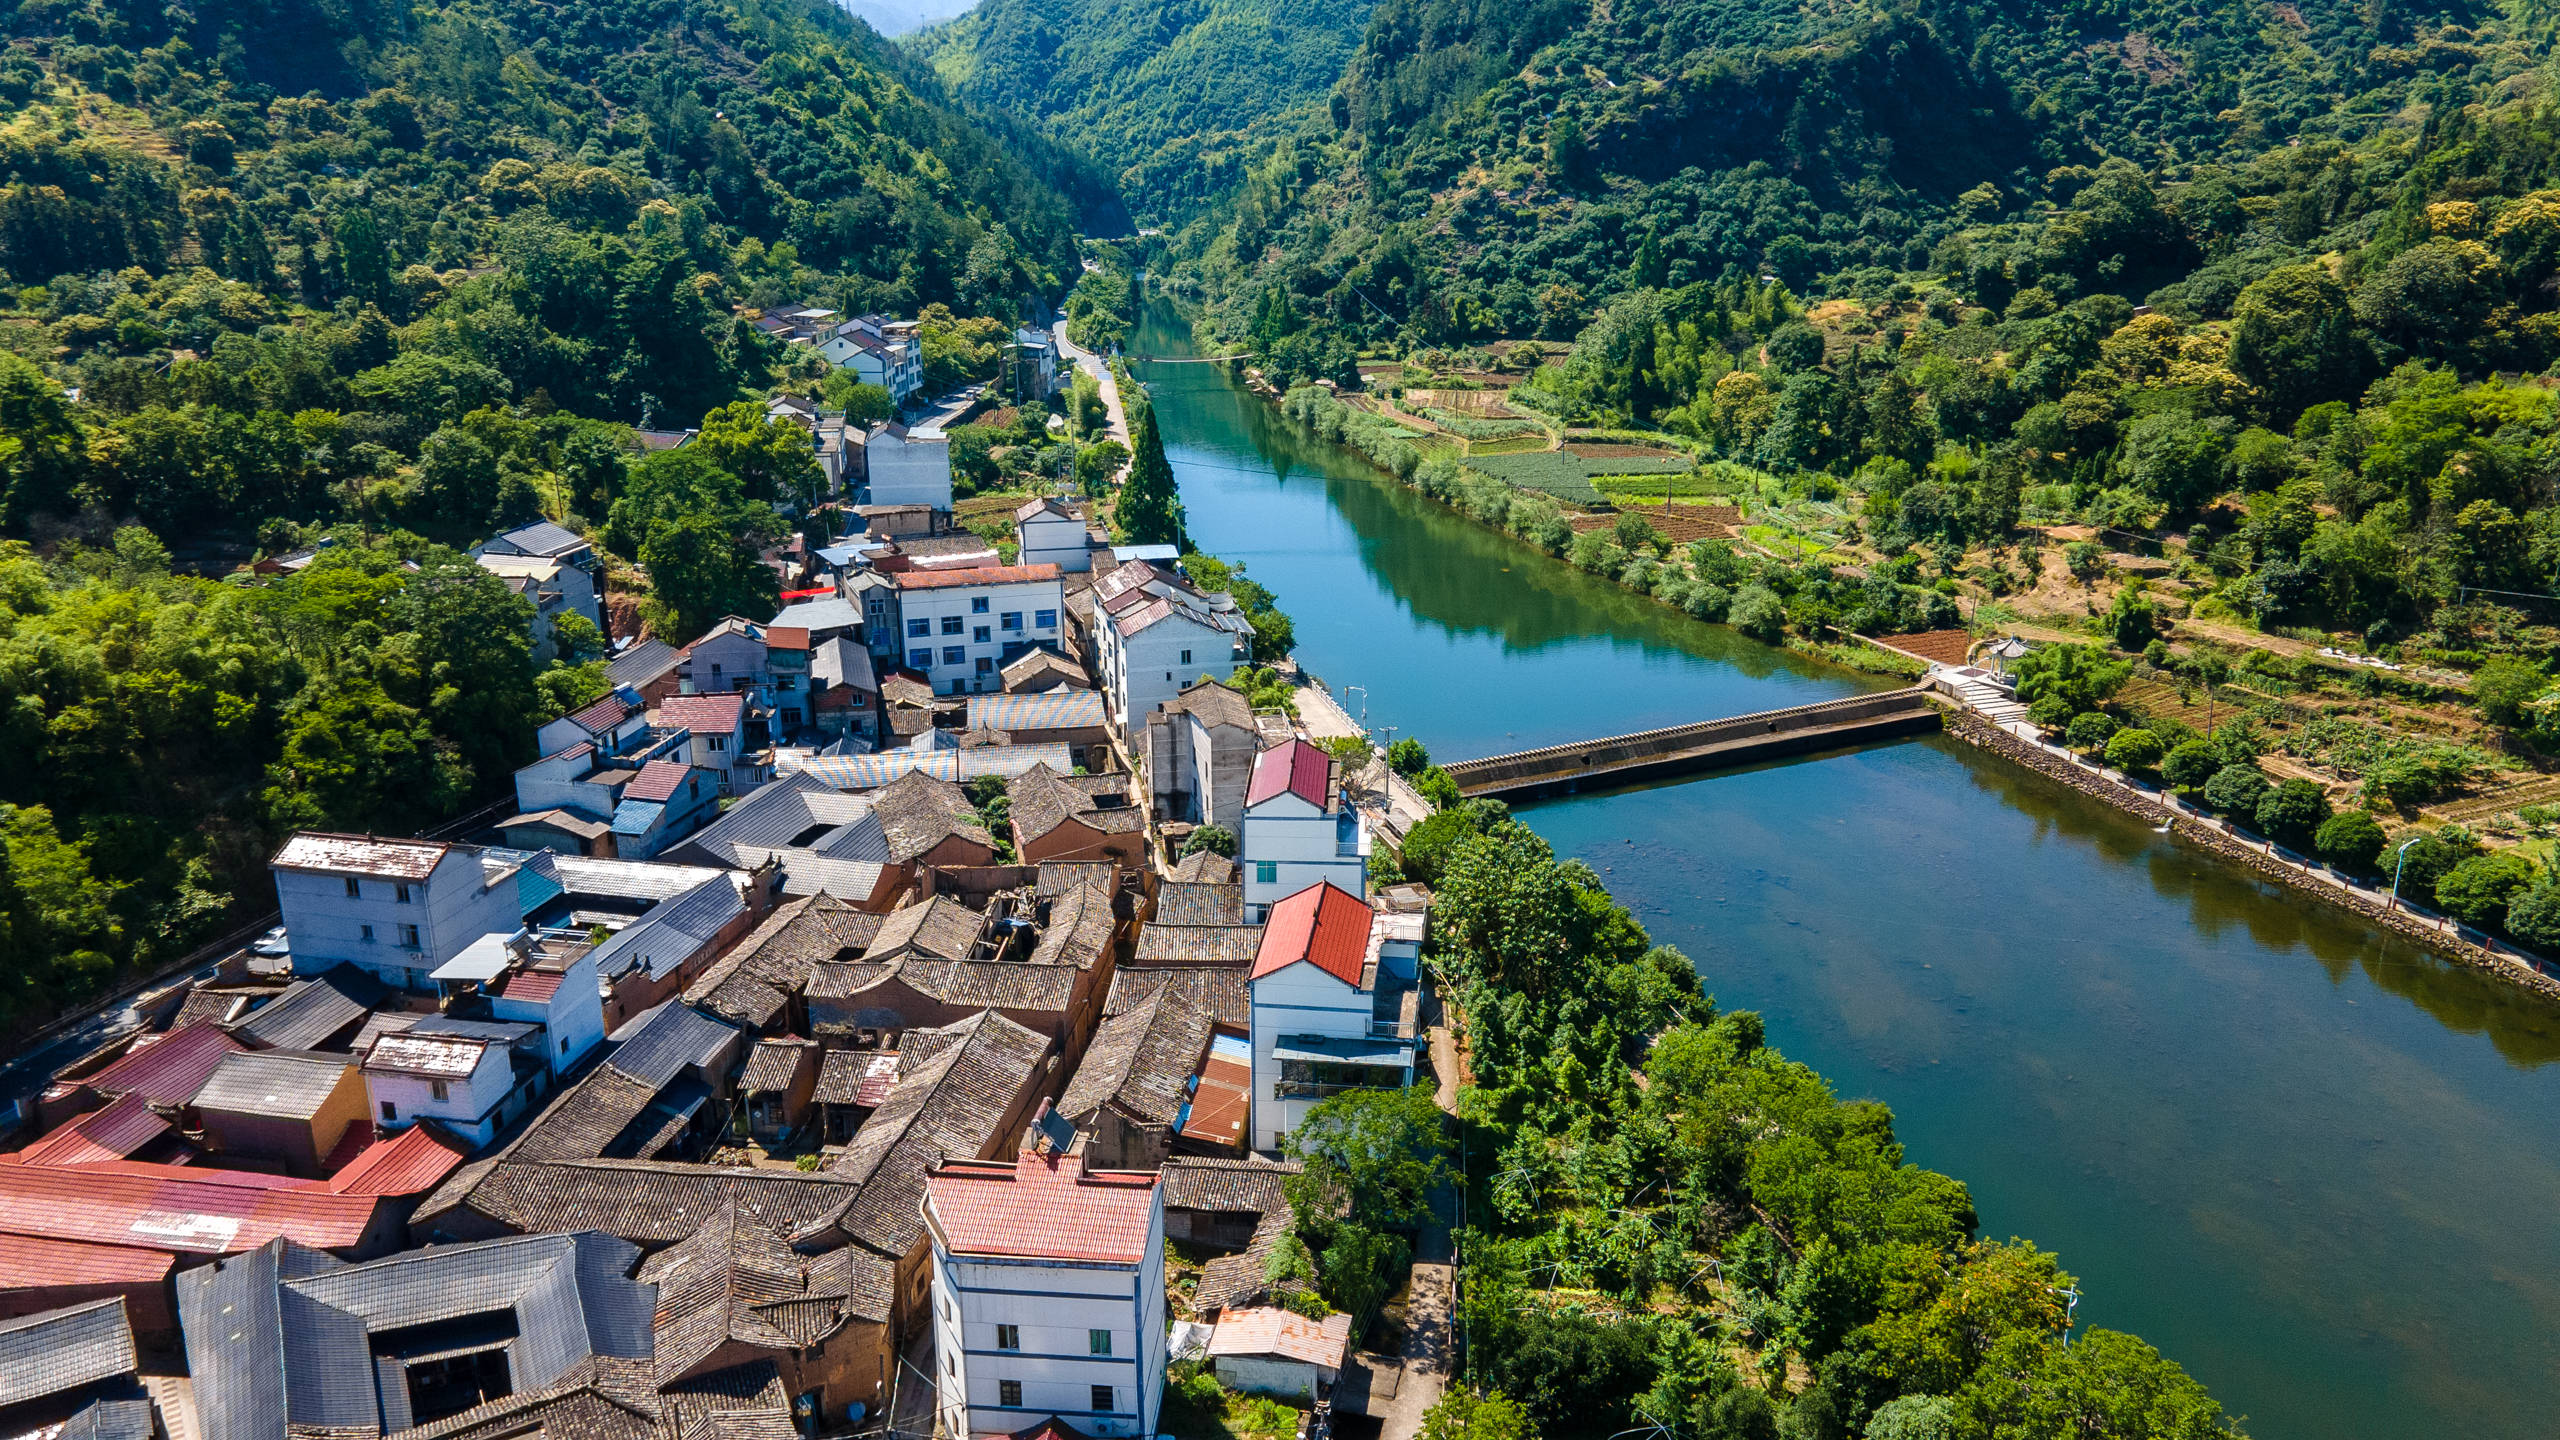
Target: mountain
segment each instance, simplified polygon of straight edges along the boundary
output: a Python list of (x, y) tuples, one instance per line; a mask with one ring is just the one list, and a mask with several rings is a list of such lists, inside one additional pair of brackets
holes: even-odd
[(924, 34), (915, 42), (956, 95), (980, 109), (1024, 117), (1068, 147), (1091, 157), (1113, 176), (1130, 213), (1146, 224), (1181, 224), (1228, 190), (1327, 93), (1357, 44), (1375, 0), (985, 0), (963, 16)]
[(845, 8), (885, 37), (902, 37), (955, 18), (969, 10), (970, 0), (846, 0)]

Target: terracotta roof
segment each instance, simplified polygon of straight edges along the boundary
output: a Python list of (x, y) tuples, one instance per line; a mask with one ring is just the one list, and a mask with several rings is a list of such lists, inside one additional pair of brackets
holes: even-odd
[(662, 803), (673, 799), (683, 786), (691, 768), (683, 760), (659, 759), (647, 762), (623, 790), (623, 799)]
[(945, 1165), (928, 1176), (928, 1204), (946, 1242), (954, 1253), (1136, 1265), (1148, 1263), (1153, 1220), (1159, 1201), (1159, 1178), (1151, 1172), (1087, 1171), (1081, 1156), (1023, 1152), (1012, 1162), (957, 1162)]
[(1287, 897), (1271, 907), (1251, 974), (1257, 980), (1304, 960), (1356, 989), (1360, 985), (1368, 937), (1376, 913), (1358, 898), (1326, 881)]
[(804, 651), (810, 648), (809, 629), (804, 626), (789, 626), (769, 625), (766, 630), (766, 640), (769, 649), (794, 650)]
[(127, 1158), (171, 1131), (172, 1125), (139, 1096), (127, 1094), (101, 1109), (73, 1119), (17, 1153), (16, 1159), (27, 1164), (74, 1165)]
[(609, 694), (565, 718), (592, 734), (606, 734), (629, 718), (635, 706), (616, 693)]
[(894, 573), (890, 578), (900, 591), (1030, 583), (1057, 580), (1061, 572), (1057, 565), (1049, 562), (1029, 565), (977, 567), (943, 570), (911, 570)]
[(446, 843), (381, 838), (363, 835), (303, 831), (290, 838), (270, 862), (271, 868), (306, 870), (413, 881), (427, 879), (452, 847)]
[(731, 734), (743, 724), (748, 700), (742, 693), (671, 695), (659, 703), (658, 720), (664, 727), (684, 729), (703, 734)]
[(1259, 753), (1255, 758), (1246, 805), (1259, 805), (1285, 794), (1295, 794), (1320, 810), (1327, 807), (1332, 757), (1325, 751), (1305, 741), (1295, 739)]
[(1245, 1042), (1242, 1055), (1227, 1054), (1224, 1048), (1214, 1048), (1203, 1064), (1193, 1089), (1190, 1106), (1177, 1133), (1185, 1139), (1238, 1149), (1242, 1148), (1244, 1126), (1249, 1117), (1252, 1086), (1249, 1043)]
[(416, 1123), (393, 1137), (370, 1144), (330, 1178), (326, 1188), (337, 1194), (376, 1196), (403, 1196), (424, 1194), (440, 1185), (462, 1162), (471, 1146), (432, 1121)]
[(237, 1253), (282, 1236), (317, 1249), (344, 1249), (362, 1241), (376, 1211), (374, 1197), (331, 1194), (309, 1182), (206, 1169), (114, 1163), (68, 1167), (0, 1165), (0, 1231), (39, 1238), (204, 1253)]
[(506, 976), (498, 993), (504, 998), (527, 1003), (547, 1003), (556, 993), (565, 979), (565, 973), (545, 970), (521, 969)]
[(1274, 1306), (1245, 1309), (1229, 1308), (1222, 1312), (1207, 1346), (1210, 1356), (1273, 1356), (1327, 1369), (1339, 1369), (1347, 1347), (1352, 1316), (1341, 1312), (1318, 1322)]
[(164, 1281), (174, 1266), (176, 1256), (168, 1250), (140, 1246), (91, 1244), (32, 1236), (0, 1233), (0, 1273), (9, 1289), (27, 1289), (146, 1285)]

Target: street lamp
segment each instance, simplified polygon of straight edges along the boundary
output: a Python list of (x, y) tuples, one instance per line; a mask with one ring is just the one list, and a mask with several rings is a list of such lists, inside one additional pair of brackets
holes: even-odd
[(2420, 836), (2403, 843), (2396, 852), (2394, 879), (2390, 899), (2390, 907), (2396, 909), (2398, 906), (2398, 895), (2402, 875), (2405, 870), (2405, 858), (2407, 850), (2427, 837)]

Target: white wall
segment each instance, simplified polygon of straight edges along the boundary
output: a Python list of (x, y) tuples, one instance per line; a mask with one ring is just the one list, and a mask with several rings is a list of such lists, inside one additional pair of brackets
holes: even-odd
[(1092, 563), (1086, 526), (1082, 520), (1061, 518), (1045, 514), (1018, 526), (1019, 564), (1052, 563), (1067, 572), (1089, 572)]
[(1178, 697), (1183, 688), (1204, 675), (1227, 681), (1246, 657), (1247, 639), (1196, 624), (1178, 614), (1166, 617), (1133, 636), (1125, 636), (1105, 618), (1097, 617), (1097, 647), (1103, 652), (1104, 690), (1112, 711), (1112, 723), (1125, 734), (1131, 722), (1141, 723), (1157, 706)]
[[(1135, 1267), (952, 1258), (937, 1239), (933, 1254), (939, 1399), (944, 1428), (955, 1436), (1005, 1433), (1054, 1413), (1092, 1436), (1152, 1435), (1160, 1413), (1166, 1363), (1166, 1318), (1162, 1275), (1163, 1212), (1160, 1200), (1152, 1214), (1145, 1261)], [(1114, 1411), (1097, 1415), (1092, 1408), (1091, 1387), (1108, 1384), (1114, 1389)], [(1112, 1353), (1105, 1358), (1089, 1354), (1089, 1330), (1109, 1331)], [(1001, 1408), (1001, 1381), (1021, 1382), (1020, 1408)], [(998, 1325), (1019, 1327), (1019, 1350), (998, 1350)]]
[[(1057, 579), (901, 591), (897, 662), (926, 674), (938, 693), (993, 693), (1001, 689), (1006, 646), (1060, 646), (1064, 621), (1062, 586)], [(930, 664), (918, 664), (916, 652), (931, 650)], [(1020, 629), (1006, 629), (1006, 616), (1018, 616)], [(913, 635), (918, 620), (924, 622), (927, 635)], [(962, 652), (956, 663), (948, 653), (955, 648)], [(1050, 623), (1039, 623), (1045, 611)]]
[[(403, 1072), (364, 1070), (363, 1076), (369, 1095), (369, 1117), (380, 1127), (404, 1127), (421, 1119), (434, 1119), (479, 1143), (487, 1143), (514, 1115), (501, 1113), (503, 1105), (515, 1083), (507, 1046), (495, 1044), (484, 1047), (480, 1060), (469, 1076), (446, 1079), (446, 1098), (435, 1099), (432, 1078)], [(382, 1108), (387, 1104), (393, 1108), (388, 1116)]]
[[(314, 975), (342, 963), (353, 964), (392, 985), (421, 992), (433, 989), (426, 974), (484, 935), (521, 929), (522, 914), (512, 873), (489, 885), (477, 854), (457, 849), (448, 852), (428, 880), (407, 883), (408, 901), (398, 899), (400, 881), (299, 870), (274, 870), (280, 910), (288, 930), (296, 975)], [(416, 926), (416, 944), (407, 943), (401, 926)], [(358, 894), (347, 894), (347, 879), (354, 878)]]
[(495, 1020), (542, 1024), (545, 1028), (546, 1057), (554, 1073), (570, 1070), (604, 1037), (602, 991), (591, 951), (571, 964), (549, 1001), (537, 1003), (497, 996), (491, 998), (491, 1013)]
[(1259, 1151), (1277, 1150), (1280, 1137), (1295, 1128), (1319, 1097), (1278, 1098), (1273, 1091), (1280, 1078), (1280, 1063), (1273, 1054), (1280, 1037), (1305, 1035), (1350, 1039), (1366, 1038), (1372, 1015), (1373, 998), (1309, 962), (1301, 961), (1251, 982), (1252, 1076), (1251, 1114), (1252, 1148)]
[[(1371, 838), (1354, 811), (1356, 853), (1339, 855), (1341, 815), (1316, 811), (1295, 794), (1286, 794), (1245, 809), (1239, 851), (1248, 920), (1259, 924), (1260, 910), (1326, 879), (1364, 900)], [(1263, 880), (1266, 865), (1272, 878)]]

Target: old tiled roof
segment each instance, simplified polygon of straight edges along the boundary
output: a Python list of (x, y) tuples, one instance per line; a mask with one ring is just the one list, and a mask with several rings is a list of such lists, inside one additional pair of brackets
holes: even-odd
[(630, 717), (635, 705), (618, 693), (608, 692), (605, 696), (565, 718), (592, 735), (606, 735)]
[(373, 836), (303, 831), (292, 837), (270, 861), (270, 868), (317, 871), (334, 874), (348, 874), (392, 880), (415, 881), (427, 879), (452, 847), (448, 843), (378, 838)]
[(1089, 689), (1093, 681), (1083, 667), (1053, 651), (1035, 648), (1002, 667), (1001, 672), (1007, 691), (1015, 693), (1036, 693), (1043, 688), (1058, 685)]
[(1295, 1279), (1275, 1283), (1269, 1278), (1270, 1262), (1280, 1243), (1294, 1228), (1294, 1216), (1284, 1200), (1278, 1207), (1263, 1214), (1246, 1249), (1238, 1254), (1215, 1257), (1204, 1265), (1193, 1294), (1194, 1313), (1207, 1318), (1229, 1308), (1262, 1304), (1276, 1295), (1306, 1288)]
[(941, 570), (913, 570), (898, 572), (890, 577), (899, 590), (905, 591), (973, 586), (986, 586), (1054, 581), (1060, 576), (1059, 567), (1051, 562), (1029, 565), (978, 567)]
[[(476, 1176), (461, 1203), (491, 1220), (523, 1233), (556, 1233), (592, 1228), (652, 1249), (684, 1240), (729, 1204), (788, 1235), (826, 1226), (845, 1209), (855, 1191), (842, 1177), (791, 1170), (750, 1169), (628, 1160), (529, 1162), (511, 1157), (490, 1164)], [(414, 1226), (429, 1224), (438, 1211), (422, 1204)]]
[(1167, 1208), (1218, 1213), (1269, 1213), (1285, 1211), (1286, 1201), (1280, 1185), (1287, 1176), (1302, 1172), (1298, 1162), (1253, 1158), (1227, 1159), (1176, 1155), (1168, 1158), (1163, 1167)]
[(872, 812), (887, 838), (890, 859), (897, 862), (914, 860), (955, 835), (993, 851), (994, 842), (959, 786), (918, 771), (911, 771), (870, 792)]
[(1116, 971), (1103, 1006), (1106, 1017), (1137, 1009), (1159, 994), (1168, 994), (1182, 1007), (1200, 1012), (1219, 1025), (1249, 1029), (1251, 1018), (1251, 986), (1242, 968), (1189, 966), (1152, 969), (1133, 966)]
[(1058, 1111), (1082, 1123), (1107, 1104), (1140, 1125), (1171, 1127), (1178, 1120), (1188, 1085), (1207, 1049), (1213, 1026), (1210, 1015), (1181, 1003), (1181, 998), (1160, 987), (1152, 997), (1103, 1021), (1057, 1105)]
[(896, 1051), (832, 1049), (825, 1053), (814, 1099), (817, 1103), (847, 1105), (874, 1108), (884, 1101), (897, 1082), (899, 1055)]
[(759, 1040), (753, 1048), (738, 1080), (739, 1093), (780, 1093), (792, 1089), (804, 1064), (809, 1062), (815, 1041), (785, 1036)]
[(646, 763), (623, 791), (623, 799), (662, 803), (670, 800), (681, 790), (691, 768), (682, 760), (658, 759)]
[(1033, 766), (1008, 784), (1011, 818), (1019, 837), (1026, 842), (1047, 835), (1070, 819), (1103, 833), (1127, 833), (1143, 827), (1143, 815), (1135, 806), (1097, 809), (1092, 791), (1075, 783), (1043, 764)]
[[(536, 1436), (549, 1440), (796, 1440), (788, 1395), (773, 1361), (757, 1361), (660, 1387), (652, 1360), (597, 1356), (578, 1362), (571, 1372), (549, 1386), (507, 1396), (427, 1426), (400, 1432), (400, 1440), (515, 1440)], [(297, 1425), (292, 1440), (369, 1440), (369, 1436), (322, 1435)]]
[(113, 1378), (134, 1374), (137, 1356), (122, 1297), (0, 1321), (0, 1406), (28, 1403)]
[(889, 914), (881, 925), (863, 959), (877, 962), (907, 955), (924, 955), (953, 960), (968, 958), (984, 926), (986, 917), (948, 896), (937, 895)]
[(1171, 880), (1178, 882), (1223, 884), (1236, 883), (1240, 869), (1234, 860), (1205, 849), (1181, 857), (1168, 873)]
[(389, 997), (388, 989), (368, 974), (349, 965), (338, 965), (316, 977), (295, 982), (278, 998), (230, 1027), (231, 1036), (258, 1049), (312, 1049), (357, 1023)]
[(928, 1177), (929, 1202), (939, 1228), (954, 1253), (1136, 1265), (1151, 1263), (1148, 1246), (1158, 1201), (1159, 1178), (1152, 1172), (1088, 1171), (1080, 1155), (1023, 1151), (1009, 1161), (948, 1163)]
[(1079, 886), (1092, 887), (1108, 896), (1115, 892), (1119, 884), (1119, 869), (1113, 861), (1052, 861), (1040, 863), (1034, 890), (1040, 898), (1053, 900)]
[(1139, 930), (1132, 957), (1131, 965), (1210, 965), (1251, 967), (1263, 941), (1264, 927), (1227, 924), (1179, 926), (1150, 921)]
[(532, 1161), (588, 1159), (603, 1156), (627, 1127), (647, 1109), (660, 1087), (623, 1074), (608, 1064), (592, 1071), (557, 1098), (509, 1149), (509, 1158)]
[(1255, 757), (1246, 803), (1252, 807), (1291, 793), (1322, 811), (1328, 805), (1332, 756), (1304, 740), (1295, 739), (1261, 752)]
[(226, 1056), (191, 1102), (198, 1110), (309, 1121), (326, 1106), (354, 1064), (350, 1056), (332, 1062), (303, 1056), (249, 1052)]
[(851, 1317), (885, 1320), (892, 1280), (888, 1262), (849, 1246), (835, 1253), (843, 1258), (801, 1256), (775, 1229), (754, 1215), (741, 1215), (733, 1197), (693, 1234), (644, 1263), (638, 1278), (656, 1286), (655, 1363), (662, 1384), (679, 1378), (728, 1345), (793, 1353), (822, 1343)]
[(861, 1189), (834, 1219), (835, 1226), (884, 1256), (902, 1257), (910, 1250), (921, 1229), (920, 1205), (926, 1172), (948, 1160), (1012, 1153), (1019, 1136), (998, 1131), (1009, 1110), (1041, 1076), (1052, 1045), (1047, 1038), (989, 1011), (939, 1031), (909, 1031), (901, 1063), (908, 1067), (888, 1099), (857, 1132), (846, 1152), (822, 1173), (861, 1184)]
[(790, 997), (804, 989), (815, 967), (848, 952), (859, 953), (869, 946), (881, 927), (882, 917), (859, 911), (835, 896), (819, 895), (784, 903), (686, 991), (685, 1002), (753, 1029), (766, 1029), (785, 1013)]
[(1154, 915), (1155, 922), (1174, 926), (1243, 925), (1243, 887), (1239, 884), (1167, 882), (1158, 886)]
[(737, 730), (744, 718), (747, 702), (744, 694), (734, 693), (677, 695), (659, 701), (658, 723), (669, 729), (684, 729), (700, 734), (730, 734)]
[(1360, 985), (1370, 929), (1376, 913), (1364, 902), (1326, 880), (1283, 899), (1271, 908), (1251, 974), (1257, 979), (1304, 960), (1356, 989)]
[(1092, 968), (1107, 952), (1117, 923), (1109, 893), (1088, 885), (1077, 885), (1049, 904), (1045, 923), (1029, 959), (1036, 965), (1072, 965), (1080, 969)]
[(912, 957), (898, 964), (894, 978), (917, 993), (948, 1005), (966, 1008), (989, 1008), (1063, 1016), (1072, 1002), (1077, 972), (1067, 965), (1036, 965), (1000, 960), (946, 961)]
[(1212, 727), (1224, 725), (1252, 732), (1255, 726), (1251, 704), (1241, 692), (1215, 679), (1200, 679), (1188, 684), (1176, 698), (1159, 703), (1157, 713), (1169, 717), (1186, 713), (1195, 717), (1203, 724)]

